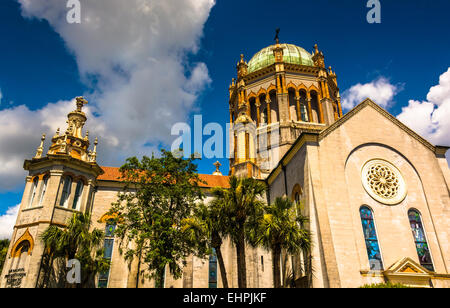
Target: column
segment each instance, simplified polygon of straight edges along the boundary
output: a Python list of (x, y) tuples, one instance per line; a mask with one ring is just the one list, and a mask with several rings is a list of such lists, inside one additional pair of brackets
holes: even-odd
[(297, 121), (302, 121), (301, 115), (300, 102), (300, 95), (298, 90), (296, 90), (295, 93), (296, 97), (295, 97), (297, 109)]
[(314, 121), (314, 118), (312, 116), (311, 99), (310, 93), (311, 92), (307, 91), (307, 97), (308, 109), (309, 121), (312, 122)]
[(271, 102), (269, 94), (266, 95), (267, 112), (267, 120), (269, 126), (271, 123), (271, 113), (270, 104)]
[(255, 104), (256, 106), (257, 120), (256, 118), (257, 122), (257, 127), (259, 127), (260, 123), (260, 101), (259, 96), (256, 96)]

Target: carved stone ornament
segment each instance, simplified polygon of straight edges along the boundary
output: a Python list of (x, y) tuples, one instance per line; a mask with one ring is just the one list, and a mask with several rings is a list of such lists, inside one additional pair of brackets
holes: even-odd
[(387, 161), (380, 159), (375, 159), (367, 162), (362, 169), (362, 174), (361, 174), (363, 186), (368, 194), (377, 201), (389, 205), (394, 205), (403, 201), (407, 193), (407, 187), (402, 175), (396, 167)]

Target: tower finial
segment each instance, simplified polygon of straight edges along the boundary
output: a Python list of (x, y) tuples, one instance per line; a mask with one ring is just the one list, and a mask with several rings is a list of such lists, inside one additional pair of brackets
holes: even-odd
[(36, 154), (34, 158), (37, 159), (42, 158), (43, 150), (43, 148), (44, 142), (46, 138), (46, 134), (43, 134), (41, 138), (41, 142), (39, 147), (38, 148)]
[(319, 53), (318, 46), (316, 43), (315, 46), (314, 44), (315, 54), (318, 54)]
[(276, 41), (276, 44), (279, 44), (279, 38), (280, 28), (277, 28), (276, 31), (276, 35), (274, 40)]
[(89, 103), (88, 102), (88, 101), (82, 97), (76, 97), (76, 103), (77, 109), (76, 111), (81, 113), (82, 111), (83, 106)]

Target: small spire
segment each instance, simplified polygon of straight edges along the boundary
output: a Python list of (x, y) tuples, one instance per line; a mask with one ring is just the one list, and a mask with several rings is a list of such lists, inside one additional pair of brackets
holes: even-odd
[(55, 138), (60, 136), (60, 128), (57, 128), (56, 133), (54, 137)]
[(241, 54), (240, 57), (240, 63), (245, 63), (244, 56), (244, 54)]
[(314, 46), (315, 52), (314, 50), (314, 54), (318, 54), (319, 52), (318, 46), (316, 43)]
[(213, 175), (218, 175), (222, 176), (223, 175), (220, 171), (220, 166), (222, 166), (222, 164), (218, 161), (213, 164), (216, 168), (215, 173), (214, 171)]
[(88, 139), (89, 141), (89, 131), (86, 131), (86, 135), (84, 139), (87, 141)]
[(43, 150), (43, 148), (44, 142), (46, 138), (46, 134), (43, 134), (41, 138), (41, 142), (39, 147), (37, 149), (36, 156), (33, 158), (37, 159), (42, 158)]
[(96, 162), (97, 152), (98, 139), (96, 136), (94, 143), (94, 149), (92, 153), (91, 154), (91, 162)]

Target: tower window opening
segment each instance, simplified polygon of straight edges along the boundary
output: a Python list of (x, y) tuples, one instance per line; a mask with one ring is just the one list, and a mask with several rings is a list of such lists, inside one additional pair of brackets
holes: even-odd
[(75, 190), (75, 194), (73, 202), (72, 209), (74, 209), (79, 210), (81, 207), (81, 198), (83, 190), (84, 185), (83, 181), (79, 180), (77, 183), (76, 189)]
[(44, 178), (43, 183), (43, 185), (41, 189), (40, 196), (39, 205), (40, 207), (43, 203), (44, 198), (46, 193), (49, 177), (47, 174)]
[(308, 113), (307, 100), (307, 95), (305, 91), (300, 91), (300, 109), (301, 121), (305, 122), (309, 122), (310, 121)]
[(33, 202), (34, 202), (36, 196), (38, 183), (39, 179), (36, 177), (33, 181), (32, 185), (30, 198), (29, 201), (28, 208), (31, 208), (33, 206)]
[(66, 176), (68, 177), (65, 177), (64, 182), (63, 189), (60, 202), (60, 206), (64, 207), (68, 207), (68, 204), (71, 191), (72, 182), (72, 178), (70, 176)]

